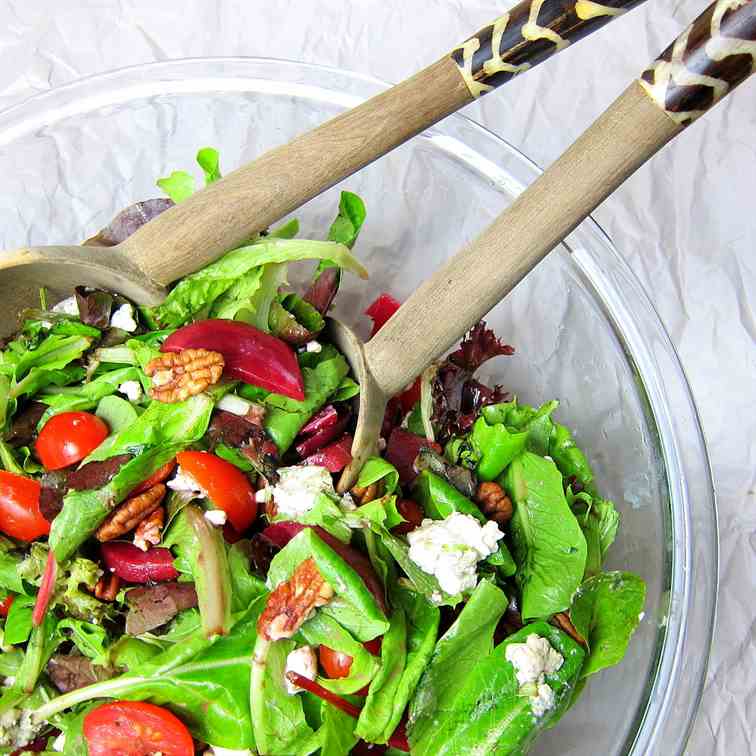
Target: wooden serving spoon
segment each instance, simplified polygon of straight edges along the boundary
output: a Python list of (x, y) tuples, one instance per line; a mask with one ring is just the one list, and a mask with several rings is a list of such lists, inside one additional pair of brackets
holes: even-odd
[(333, 339), (348, 358), (361, 387), (358, 421), (352, 449), (353, 461), (340, 476), (339, 491), (351, 489), (366, 458), (375, 453), (387, 401), (410, 384), (425, 367), (451, 347), (620, 184), (677, 134), (753, 73), (756, 66), (756, 0), (716, 0), (620, 96), (492, 225), (421, 285), (368, 343), (364, 345), (346, 326), (332, 320), (330, 326)]
[(163, 299), (167, 284), (207, 264), (335, 184), (453, 112), (595, 30), (644, 0), (524, 0), (439, 60), (411, 78), (232, 173), (151, 221), (121, 244), (111, 248), (68, 246), (28, 247), (0, 255), (0, 335), (14, 330), (18, 312), (34, 300), (41, 285), (48, 288), (53, 302), (68, 295), (75, 285), (87, 285), (114, 290), (141, 304), (154, 305)]

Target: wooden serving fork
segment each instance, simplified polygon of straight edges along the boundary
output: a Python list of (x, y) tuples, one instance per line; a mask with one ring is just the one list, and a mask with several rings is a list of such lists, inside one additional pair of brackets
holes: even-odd
[(365, 459), (375, 453), (387, 400), (409, 385), (424, 368), (453, 345), (610, 194), (657, 151), (753, 73), (756, 68), (756, 0), (718, 0), (708, 7), (513, 204), (470, 245), (462, 250), (417, 289), (375, 336), (365, 345), (344, 325), (331, 320), (332, 337), (348, 357), (361, 386), (359, 416), (352, 449), (353, 461), (343, 473), (338, 486), (341, 491), (351, 488)]
[(457, 110), (595, 30), (644, 0), (524, 0), (432, 65), (403, 82), (233, 172), (151, 221), (123, 242), (104, 253), (100, 247), (76, 246), (30, 247), (0, 254), (0, 333), (13, 331), (18, 312), (35, 298), (40, 285), (48, 288), (52, 297), (64, 298), (76, 284), (116, 290), (140, 304), (157, 304), (165, 295), (165, 285), (206, 265), (330, 187)]

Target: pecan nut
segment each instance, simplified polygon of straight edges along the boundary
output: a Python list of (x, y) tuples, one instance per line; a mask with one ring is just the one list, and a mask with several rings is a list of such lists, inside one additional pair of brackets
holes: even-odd
[(95, 536), (101, 543), (112, 540), (131, 531), (159, 507), (166, 493), (165, 484), (159, 483), (146, 491), (123, 502), (112, 512), (107, 517), (95, 532)]
[(552, 616), (553, 623), (574, 640), (581, 645), (587, 647), (587, 642), (577, 630), (571, 620), (567, 612), (560, 612)]
[(121, 580), (119, 576), (113, 573), (109, 573), (101, 576), (98, 580), (93, 591), (95, 597), (102, 601), (113, 602), (116, 598), (121, 584)]
[(143, 551), (147, 551), (152, 546), (156, 546), (161, 542), (162, 531), (165, 521), (165, 510), (163, 506), (159, 506), (138, 524), (134, 533), (133, 542), (137, 547)]
[(354, 486), (350, 492), (354, 498), (358, 500), (361, 506), (382, 497), (384, 493), (384, 482), (382, 479), (366, 486)]
[(513, 507), (511, 501), (499, 484), (493, 481), (479, 483), (476, 493), (475, 498), (479, 505), (482, 512), (490, 519), (495, 521), (500, 525), (504, 525), (511, 519), (513, 512)]
[(152, 378), (152, 384), (149, 395), (154, 399), (168, 403), (179, 402), (198, 394), (219, 381), (225, 365), (223, 356), (219, 353), (210, 350), (189, 348), (178, 352), (169, 352), (153, 359), (145, 366), (145, 373)]
[(334, 595), (333, 589), (320, 573), (313, 558), (308, 558), (297, 567), (290, 578), (282, 583), (272, 591), (257, 624), (258, 632), (268, 641), (291, 638), (316, 608), (325, 605)]

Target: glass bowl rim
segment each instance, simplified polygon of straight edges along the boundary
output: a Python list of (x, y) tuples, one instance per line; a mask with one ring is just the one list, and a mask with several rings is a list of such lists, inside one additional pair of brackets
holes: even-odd
[[(624, 342), (631, 344), (627, 359), (647, 367), (645, 372), (639, 369), (643, 394), (649, 402), (661, 445), (674, 520), (670, 583), (671, 599), (663, 640), (646, 705), (629, 749), (632, 754), (643, 754), (663, 740), (664, 752), (683, 752), (701, 701), (715, 626), (719, 568), (717, 507), (711, 467), (699, 416), (684, 369), (658, 313), (642, 286), (607, 234), (591, 216), (574, 231), (590, 235), (612, 259), (592, 259), (590, 245), (577, 263), (587, 275), (616, 330), (622, 322)], [(183, 58), (137, 64), (91, 75), (33, 95), (0, 111), (0, 149), (17, 137), (75, 115), (82, 115), (99, 107), (126, 102), (138, 96), (199, 93), (201, 83), (218, 85), (223, 79), (280, 84), (296, 72), (314, 77), (327, 74), (372, 87), (373, 92), (343, 95), (320, 84), (300, 84), (301, 75), (288, 83), (304, 91), (330, 93), (331, 102), (349, 107), (392, 85), (379, 78), (331, 66), (270, 57), (221, 56)], [(462, 124), (498, 146), (535, 175), (541, 172), (540, 167), (502, 137), (467, 116), (455, 112), (445, 120)], [(642, 329), (653, 329), (655, 350), (662, 350), (666, 363), (662, 382)], [(609, 261), (614, 277), (622, 278), (622, 293), (602, 272)], [(694, 644), (701, 656), (690, 661), (690, 634), (694, 629), (699, 635)], [(680, 685), (684, 662), (692, 676), (688, 686)], [(700, 487), (691, 495), (689, 482), (696, 478)], [(645, 379), (649, 370), (659, 379), (650, 385)], [(683, 450), (677, 440), (686, 436), (688, 447)], [(266, 76), (249, 75), (264, 67)], [(703, 625), (694, 627), (694, 611)], [(231, 78), (224, 68), (239, 69)], [(606, 292), (612, 292), (613, 302), (607, 305)], [(596, 280), (609, 288), (598, 291)], [(193, 85), (177, 89), (178, 81)], [(229, 91), (250, 91), (238, 87)]]

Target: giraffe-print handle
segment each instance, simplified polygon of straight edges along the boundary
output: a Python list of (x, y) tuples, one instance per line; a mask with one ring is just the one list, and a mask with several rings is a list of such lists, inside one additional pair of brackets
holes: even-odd
[(642, 74), (640, 83), (657, 104), (677, 123), (684, 126), (694, 121), (756, 70), (756, 2), (752, 0), (717, 0), (704, 11)]
[(451, 58), (456, 64), (472, 96), (476, 98), (504, 83), (514, 76), (531, 68), (565, 47), (601, 27), (615, 17), (640, 4), (642, 0), (525, 0), (470, 38), (451, 52)]

